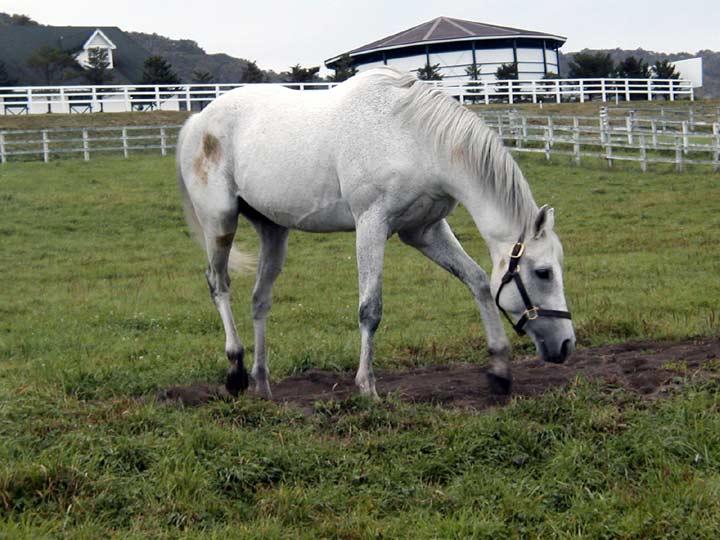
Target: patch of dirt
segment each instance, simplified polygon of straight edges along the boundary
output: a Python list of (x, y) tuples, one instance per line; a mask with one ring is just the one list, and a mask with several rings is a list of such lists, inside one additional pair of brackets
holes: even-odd
[[(720, 338), (708, 338), (678, 342), (656, 342), (646, 341), (577, 350), (565, 365), (546, 364), (534, 357), (522, 357), (512, 361), (513, 381), (512, 395), (534, 396), (549, 390), (566, 385), (579, 376), (648, 396), (658, 395), (687, 378), (716, 376), (709, 368), (712, 360), (716, 371), (720, 365)], [(484, 367), (472, 364), (453, 364), (427, 367), (405, 372), (376, 372), (376, 387), (381, 397), (391, 393), (408, 402), (434, 403), (452, 407), (467, 407), (482, 409), (504, 403), (509, 398), (492, 394), (487, 384)], [(304, 409), (311, 408), (316, 401), (340, 400), (348, 397), (355, 392), (354, 373), (341, 373), (313, 369), (271, 384), (274, 401), (296, 405)], [(199, 384), (187, 387), (172, 387), (158, 393), (157, 400), (193, 406), (215, 399), (225, 399), (229, 396), (222, 386)]]

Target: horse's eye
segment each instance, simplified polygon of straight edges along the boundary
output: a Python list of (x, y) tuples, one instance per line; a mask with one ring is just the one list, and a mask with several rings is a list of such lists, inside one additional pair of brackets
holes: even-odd
[(552, 276), (552, 273), (550, 269), (536, 269), (535, 273), (539, 279), (544, 280), (550, 280)]

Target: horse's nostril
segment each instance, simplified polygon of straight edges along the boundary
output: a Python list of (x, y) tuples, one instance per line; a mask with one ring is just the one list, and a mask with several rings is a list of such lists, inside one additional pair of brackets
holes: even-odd
[(570, 355), (574, 350), (574, 344), (571, 339), (567, 339), (563, 341), (561, 348), (561, 361), (565, 361)]

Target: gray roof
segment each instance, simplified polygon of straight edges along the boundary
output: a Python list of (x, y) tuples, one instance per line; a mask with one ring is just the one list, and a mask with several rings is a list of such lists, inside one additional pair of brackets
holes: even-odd
[[(42, 85), (46, 83), (38, 73), (27, 65), (27, 59), (39, 48), (44, 45), (56, 46), (74, 53), (80, 51), (87, 40), (98, 28), (118, 47), (113, 52), (114, 78), (111, 84), (139, 83), (142, 77), (143, 63), (150, 54), (126, 33), (116, 27), (70, 27), (34, 25), (9, 25), (0, 27), (0, 59), (6, 64), (9, 75), (20, 80), (18, 84)], [(82, 78), (64, 82), (62, 84), (83, 83)]]
[[(483, 39), (525, 37), (550, 39), (564, 43), (567, 39), (562, 36), (546, 33), (465, 20), (441, 16), (403, 31), (381, 39), (349, 51), (349, 56), (357, 56), (371, 52), (397, 48), (405, 46), (451, 41), (479, 40)], [(326, 60), (326, 64), (335, 62), (340, 55)]]

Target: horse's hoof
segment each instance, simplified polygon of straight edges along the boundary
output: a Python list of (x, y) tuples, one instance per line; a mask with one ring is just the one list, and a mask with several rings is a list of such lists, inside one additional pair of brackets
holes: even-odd
[(247, 389), (249, 385), (249, 378), (246, 370), (243, 366), (239, 366), (235, 364), (228, 369), (225, 386), (227, 390), (232, 396), (236, 397)]
[(489, 371), (486, 374), (487, 379), (491, 392), (496, 395), (510, 395), (512, 388), (512, 377), (508, 376), (502, 376)]

